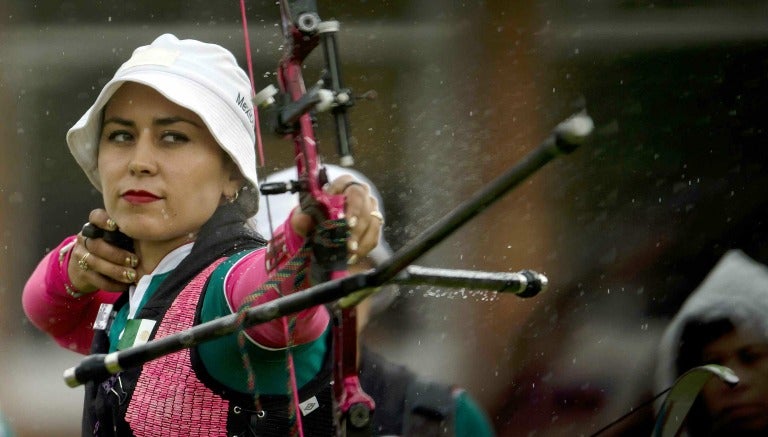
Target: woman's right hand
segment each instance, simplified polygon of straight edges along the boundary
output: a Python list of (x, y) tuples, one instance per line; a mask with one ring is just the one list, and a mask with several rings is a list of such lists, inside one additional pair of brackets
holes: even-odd
[[(71, 284), (81, 293), (90, 293), (100, 290), (119, 292), (127, 290), (130, 284), (135, 283), (137, 276), (135, 268), (138, 264), (138, 259), (135, 254), (108, 243), (100, 238), (88, 238), (79, 233), (75, 244), (72, 249), (68, 267), (68, 273)], [(114, 231), (118, 229), (117, 224), (112, 220), (104, 209), (94, 209), (89, 215), (89, 222), (94, 225), (105, 230)]]

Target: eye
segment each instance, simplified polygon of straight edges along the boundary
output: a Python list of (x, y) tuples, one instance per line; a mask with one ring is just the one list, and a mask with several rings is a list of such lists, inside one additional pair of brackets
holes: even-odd
[(121, 130), (117, 130), (119, 131), (114, 131), (109, 134), (107, 138), (111, 142), (120, 143), (132, 141), (133, 137), (129, 132)]
[(162, 142), (175, 144), (180, 143), (185, 143), (189, 141), (189, 137), (183, 133), (172, 131), (168, 131), (162, 133), (160, 138)]
[(768, 350), (763, 347), (747, 347), (749, 348), (740, 349), (738, 352), (738, 356), (741, 362), (745, 364), (753, 364), (765, 359), (768, 358)]

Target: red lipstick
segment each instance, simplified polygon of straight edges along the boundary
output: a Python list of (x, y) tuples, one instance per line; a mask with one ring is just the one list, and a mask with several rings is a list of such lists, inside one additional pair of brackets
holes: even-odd
[(161, 199), (160, 197), (150, 192), (142, 190), (129, 190), (123, 193), (121, 197), (128, 202), (132, 204), (144, 204), (153, 202)]

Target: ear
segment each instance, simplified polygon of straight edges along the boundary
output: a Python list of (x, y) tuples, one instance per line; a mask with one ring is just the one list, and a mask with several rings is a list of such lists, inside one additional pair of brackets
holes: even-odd
[(223, 195), (228, 198), (234, 197), (237, 192), (244, 186), (246, 185), (246, 180), (235, 163), (231, 159), (225, 160), (225, 166), (227, 171), (228, 177), (227, 181), (224, 184), (223, 191)]
[(231, 178), (225, 185), (223, 189), (223, 196), (228, 199), (235, 198), (240, 194), (239, 191), (243, 188), (245, 184), (244, 179), (240, 178)]

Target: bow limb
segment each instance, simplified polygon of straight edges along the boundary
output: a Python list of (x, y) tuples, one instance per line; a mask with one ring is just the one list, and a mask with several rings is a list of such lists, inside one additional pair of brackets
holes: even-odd
[(661, 407), (657, 417), (653, 432), (652, 437), (673, 437), (678, 435), (686, 417), (698, 395), (709, 380), (716, 377), (724, 383), (732, 387), (739, 383), (739, 379), (729, 367), (713, 364), (708, 364), (688, 370), (675, 381)]

